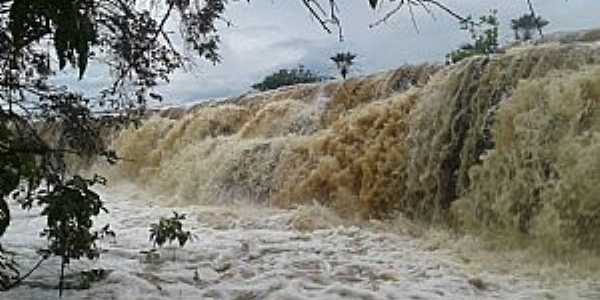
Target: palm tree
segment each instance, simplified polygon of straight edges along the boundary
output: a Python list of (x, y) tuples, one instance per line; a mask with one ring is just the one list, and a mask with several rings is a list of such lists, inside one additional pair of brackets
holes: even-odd
[(356, 54), (354, 54), (350, 52), (346, 52), (346, 53), (341, 52), (339, 53), (338, 53), (334, 56), (330, 58), (334, 63), (335, 61), (336, 66), (340, 72), (340, 73), (344, 80), (346, 78), (350, 68), (354, 63), (353, 61), (356, 57)]
[(545, 20), (540, 16), (535, 16), (531, 14), (525, 14), (517, 19), (512, 19), (511, 24), (511, 29), (514, 31), (516, 40), (525, 41), (532, 40), (535, 30), (541, 31), (541, 29), (549, 24), (549, 21)]

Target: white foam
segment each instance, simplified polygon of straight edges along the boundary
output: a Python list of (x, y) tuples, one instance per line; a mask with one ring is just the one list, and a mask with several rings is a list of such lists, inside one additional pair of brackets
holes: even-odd
[[(67, 290), (63, 299), (307, 299), (315, 300), (352, 299), (599, 299), (600, 285), (587, 282), (570, 282), (565, 286), (547, 286), (535, 280), (506, 274), (483, 273), (471, 274), (465, 266), (442, 251), (429, 251), (419, 247), (415, 238), (387, 233), (380, 233), (356, 227), (337, 227), (306, 232), (295, 231), (292, 223), (298, 212), (237, 204), (227, 207), (204, 206), (180, 208), (175, 210), (189, 214), (184, 226), (196, 235), (196, 240), (181, 249), (169, 248), (161, 249), (159, 258), (147, 259), (139, 251), (151, 248), (148, 238), (148, 226), (162, 216), (169, 216), (173, 209), (151, 206), (151, 196), (130, 187), (102, 192), (111, 213), (96, 222), (100, 226), (109, 222), (118, 235), (116, 243), (102, 242), (106, 251), (98, 261), (75, 261), (68, 267), (68, 274), (94, 268), (103, 268), (112, 271), (107, 278), (86, 290)], [(45, 246), (45, 241), (38, 235), (43, 223), (35, 211), (26, 212), (13, 205), (13, 222), (2, 242), (5, 247), (18, 253), (24, 269), (37, 259), (35, 249)], [(58, 299), (58, 292), (54, 288), (58, 281), (59, 261), (53, 258), (17, 289), (0, 294), (0, 299)], [(474, 286), (472, 279), (479, 278), (486, 288), (481, 290)]]

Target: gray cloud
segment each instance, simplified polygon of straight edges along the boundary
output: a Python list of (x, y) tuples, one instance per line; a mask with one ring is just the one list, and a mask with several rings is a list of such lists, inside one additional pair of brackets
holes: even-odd
[[(408, 63), (418, 63), (426, 61), (443, 61), (445, 54), (465, 41), (466, 33), (459, 31), (457, 21), (440, 11), (435, 12), (435, 21), (423, 11), (417, 11), (419, 33), (415, 30), (407, 12), (402, 12), (385, 24), (370, 30), (368, 25), (382, 16), (390, 6), (372, 12), (364, 0), (340, 1), (340, 14), (342, 18), (345, 40), (340, 43), (335, 34), (327, 35), (308, 14), (299, 1), (285, 0), (272, 1), (254, 0), (249, 4), (244, 1), (232, 2), (228, 10), (228, 16), (236, 26), (221, 29), (223, 41), (221, 51), (223, 62), (215, 66), (201, 62), (192, 72), (179, 72), (173, 76), (171, 83), (160, 87), (168, 102), (182, 102), (234, 95), (248, 90), (250, 85), (258, 81), (264, 76), (282, 67), (291, 67), (302, 64), (322, 72), (336, 72), (327, 58), (337, 51), (349, 51), (359, 53), (358, 72), (367, 73), (393, 68)], [(551, 21), (546, 31), (569, 30), (598, 27), (600, 23), (597, 13), (600, 9), (600, 0), (539, 0), (535, 1), (538, 13)], [(499, 17), (503, 25), (501, 39), (507, 42), (513, 36), (508, 27), (509, 20), (527, 11), (525, 0), (446, 0), (447, 4), (463, 14), (481, 15), (491, 8), (499, 9)], [(76, 87), (84, 91), (91, 92), (109, 82), (106, 69), (100, 66), (92, 66), (83, 81), (74, 83)], [(58, 76), (56, 82), (73, 83), (75, 75), (70, 71)]]

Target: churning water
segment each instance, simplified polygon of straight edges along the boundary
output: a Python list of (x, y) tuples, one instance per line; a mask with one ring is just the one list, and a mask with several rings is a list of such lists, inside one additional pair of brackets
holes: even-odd
[[(97, 263), (77, 262), (70, 265), (72, 275), (83, 269), (101, 268), (106, 270), (88, 290), (69, 290), (67, 297), (80, 299), (600, 299), (598, 251), (600, 242), (600, 47), (596, 41), (508, 49), (506, 53), (487, 58), (473, 58), (455, 66), (443, 68), (429, 65), (411, 66), (367, 77), (317, 85), (303, 85), (185, 108), (172, 108), (157, 112), (139, 127), (122, 130), (109, 140), (124, 159), (115, 168), (97, 164), (92, 169), (109, 177), (112, 187), (102, 190), (111, 213), (98, 223), (110, 223), (118, 233), (117, 241), (103, 241), (106, 251)], [(147, 240), (149, 224), (175, 210), (188, 213), (187, 227), (198, 237), (182, 249), (162, 249), (157, 257), (139, 252), (152, 246)], [(42, 227), (34, 212), (15, 211), (15, 219), (2, 244), (34, 258), (34, 248), (44, 246), (34, 229)], [(57, 262), (50, 261), (21, 287), (6, 294), (11, 299), (35, 299), (56, 297)]]

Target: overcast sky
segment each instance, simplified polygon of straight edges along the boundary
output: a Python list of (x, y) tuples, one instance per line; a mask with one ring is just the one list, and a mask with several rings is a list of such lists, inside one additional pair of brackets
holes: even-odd
[[(171, 83), (160, 87), (166, 102), (177, 103), (236, 95), (247, 91), (252, 84), (258, 82), (265, 76), (281, 68), (303, 64), (324, 74), (335, 74), (335, 69), (329, 60), (330, 56), (340, 51), (351, 51), (358, 54), (357, 67), (353, 75), (365, 74), (398, 67), (404, 64), (413, 64), (428, 61), (444, 61), (445, 54), (466, 41), (467, 35), (458, 29), (457, 21), (440, 11), (435, 11), (435, 21), (424, 12), (416, 11), (419, 33), (414, 29), (408, 11), (399, 13), (386, 23), (369, 30), (369, 25), (387, 12), (389, 4), (376, 11), (368, 9), (368, 0), (340, 0), (340, 15), (344, 31), (345, 40), (341, 43), (335, 34), (326, 34), (303, 7), (300, 0), (253, 0), (248, 3), (244, 1), (230, 1), (226, 15), (235, 25), (229, 28), (225, 27), (220, 30), (222, 41), (220, 53), (223, 61), (217, 65), (201, 63), (191, 72), (179, 72), (174, 75)], [(545, 32), (582, 29), (600, 27), (600, 0), (534, 0), (538, 14), (551, 21)], [(446, 4), (462, 14), (478, 16), (494, 8), (499, 10), (499, 17), (502, 24), (501, 41), (506, 42), (512, 38), (512, 33), (508, 27), (511, 19), (527, 11), (526, 0), (444, 0)], [(109, 82), (107, 70), (100, 66), (91, 66), (83, 81), (76, 83), (79, 88), (89, 92), (95, 90)], [(67, 70), (58, 75), (58, 81), (72, 83), (76, 74), (71, 70)]]

